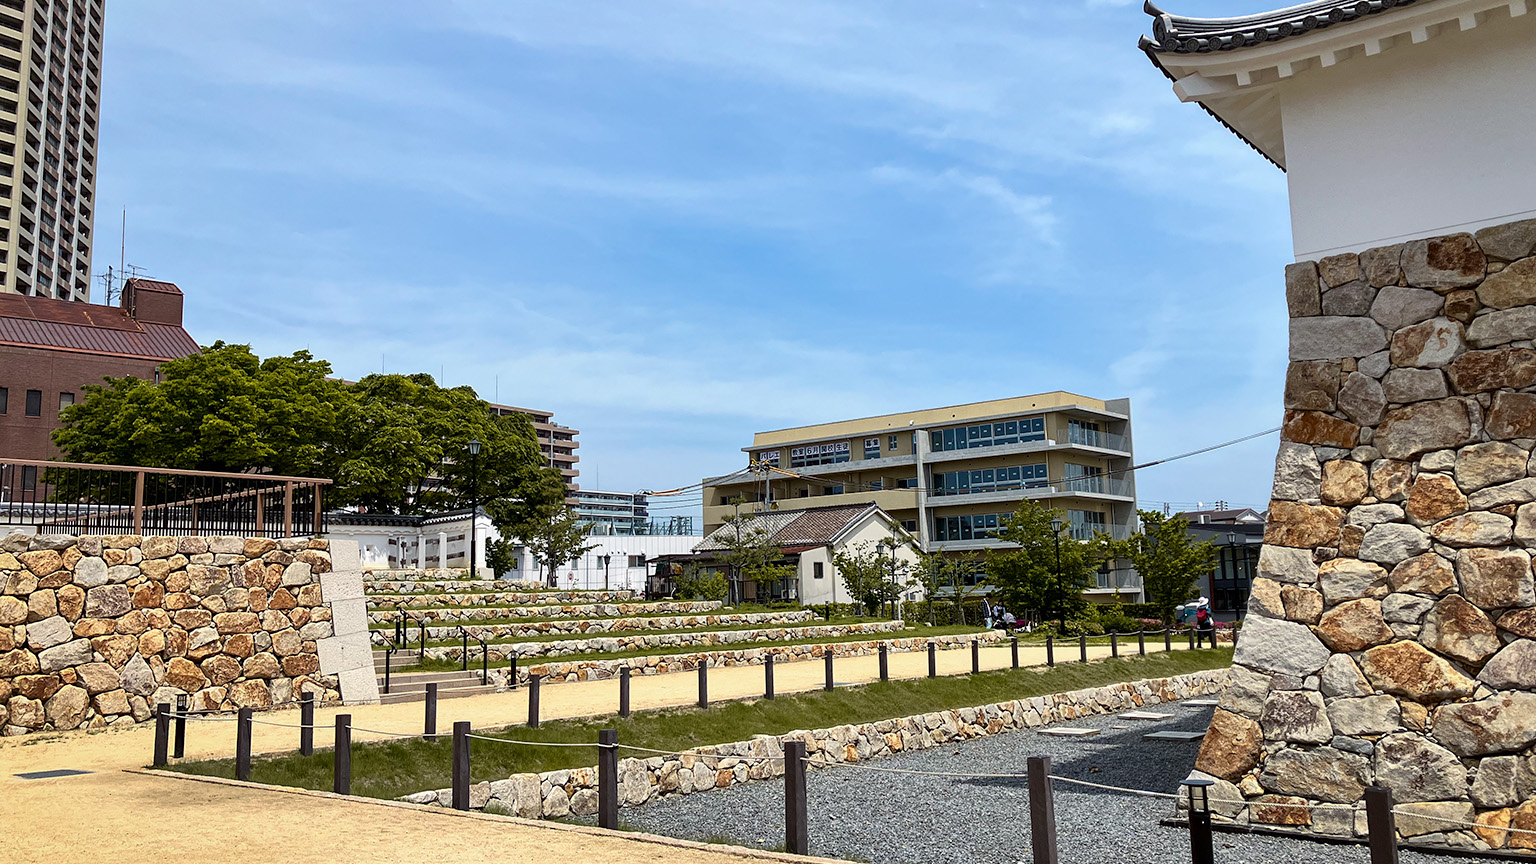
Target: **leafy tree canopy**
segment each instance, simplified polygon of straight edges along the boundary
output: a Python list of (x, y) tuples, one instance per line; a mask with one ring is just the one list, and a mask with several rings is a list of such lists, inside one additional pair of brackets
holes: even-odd
[(906, 561), (895, 557), (888, 551), (895, 548), (887, 544), (862, 542), (834, 553), (833, 563), (838, 575), (843, 581), (851, 597), (864, 607), (866, 614), (877, 614), (882, 605), (898, 599), (907, 581), (909, 566)]
[(1013, 609), (1037, 610), (1043, 619), (1053, 619), (1063, 623), (1081, 616), (1088, 606), (1082, 593), (1095, 584), (1094, 574), (1100, 564), (1112, 557), (1109, 539), (1102, 534), (1084, 542), (1061, 534), (1050, 525), (1053, 519), (1064, 520), (1061, 512), (1043, 506), (1035, 501), (1025, 500), (1016, 512), (1005, 518), (998, 534), (999, 539), (1016, 544), (1018, 549), (987, 550), (986, 565), (988, 577), (1007, 606)]
[(1154, 605), (1165, 624), (1173, 623), (1174, 607), (1196, 596), (1198, 578), (1214, 568), (1217, 552), (1213, 541), (1194, 543), (1188, 534), (1188, 521), (1155, 511), (1139, 511), (1143, 529), (1127, 540), (1112, 543), (1115, 555), (1129, 560), (1141, 576), (1149, 602)]
[[(219, 342), (197, 354), (164, 363), (159, 384), (125, 376), (85, 388), (85, 398), (64, 412), (53, 440), (68, 461), (219, 471), (272, 473), (328, 478), (335, 482), (325, 493), (328, 506), (362, 505), (376, 512), (419, 513), (483, 503), (503, 523), (564, 503), (559, 473), (546, 466), (527, 416), (495, 416), (469, 387), (441, 388), (427, 375), (371, 375), (354, 384), (334, 379), (330, 365), (302, 350), (286, 357), (257, 358), (247, 346)], [(483, 442), (478, 459), (468, 455), (469, 440)], [(478, 467), (478, 495), (469, 474)]]

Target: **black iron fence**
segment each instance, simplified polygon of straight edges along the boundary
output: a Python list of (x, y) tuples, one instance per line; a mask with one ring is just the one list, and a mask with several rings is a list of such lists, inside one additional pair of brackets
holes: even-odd
[(327, 529), (321, 490), (330, 480), (265, 474), (215, 472), (11, 459), (0, 457), (0, 530), (30, 527), (43, 534), (125, 534), (261, 536), (275, 538), (324, 534)]

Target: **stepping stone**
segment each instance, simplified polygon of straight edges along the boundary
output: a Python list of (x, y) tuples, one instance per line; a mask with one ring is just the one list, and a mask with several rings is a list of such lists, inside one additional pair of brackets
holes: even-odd
[(89, 774), (94, 772), (76, 769), (55, 769), (39, 771), (19, 773), (12, 776), (27, 780), (49, 779)]
[(1101, 730), (1096, 728), (1074, 727), (1055, 727), (1057, 728), (1044, 729), (1040, 730), (1040, 734), (1056, 737), (1073, 738), (1080, 738), (1094, 736), (1100, 734)]
[(1215, 699), (1195, 699), (1193, 700), (1187, 700), (1181, 704), (1186, 706), (1201, 707), (1213, 707), (1219, 705), (1219, 700)]
[(1202, 740), (1205, 736), (1206, 732), (1194, 732), (1165, 730), (1146, 733), (1142, 736), (1144, 740), (1163, 740), (1188, 742)]
[(1133, 720), (1141, 720), (1150, 721), (1170, 719), (1174, 714), (1140, 711), (1135, 712), (1129, 712), (1119, 715), (1120, 719)]

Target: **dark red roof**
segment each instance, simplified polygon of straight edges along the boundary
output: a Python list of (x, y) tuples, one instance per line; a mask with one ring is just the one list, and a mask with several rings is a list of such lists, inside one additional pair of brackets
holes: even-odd
[(143, 278), (133, 278), (127, 283), (134, 288), (141, 290), (154, 291), (171, 294), (182, 295), (183, 293), (179, 287), (173, 283)]
[[(139, 322), (121, 308), (45, 298), (0, 294), (0, 344), (159, 360), (177, 359), (200, 351), (198, 344), (183, 327)], [(155, 283), (168, 286), (180, 293), (171, 283)]]

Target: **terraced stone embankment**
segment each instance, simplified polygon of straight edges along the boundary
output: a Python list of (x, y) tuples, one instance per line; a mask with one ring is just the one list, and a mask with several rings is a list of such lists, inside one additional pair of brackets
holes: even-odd
[[(473, 583), (442, 583), (446, 585), (468, 585), (481, 587), (442, 589), (416, 583), (366, 583), (370, 607), (421, 607), (499, 605), (556, 605), (636, 602), (632, 591), (561, 591), (531, 592), (506, 589), (499, 583), (492, 583), (481, 580)], [(401, 584), (407, 585), (406, 590), (398, 590)]]
[[(582, 639), (492, 643), (486, 647), (492, 662), (504, 661), (515, 654), (519, 657), (558, 656), (588, 653), (600, 654), (638, 652), (653, 649), (762, 642), (780, 642), (824, 638), (836, 638), (862, 633), (876, 634), (904, 629), (906, 625), (900, 620), (838, 624), (732, 630), (703, 630), (658, 634), (630, 634)], [(464, 653), (461, 645), (427, 647), (426, 656), (430, 658), (459, 661)], [(479, 645), (472, 643), (469, 648), (471, 661), (479, 660), (481, 652)]]
[[(428, 641), (459, 638), (465, 632), (473, 639), (533, 638), (566, 634), (573, 635), (646, 631), (671, 631), (733, 627), (748, 625), (782, 625), (804, 623), (815, 619), (812, 610), (781, 610), (769, 612), (731, 613), (704, 615), (670, 615), (557, 620), (526, 622), (455, 624), (451, 622), (426, 628)], [(488, 614), (481, 619), (496, 617)], [(490, 613), (496, 610), (483, 610)]]
[(658, 601), (650, 603), (592, 603), (569, 605), (503, 605), (493, 602), (476, 605), (462, 605), (447, 607), (394, 609), (390, 608), (370, 608), (369, 623), (391, 625), (403, 616), (412, 623), (482, 621), (504, 619), (624, 618), (633, 616), (674, 615), (697, 615), (713, 613), (724, 605), (719, 601)]

